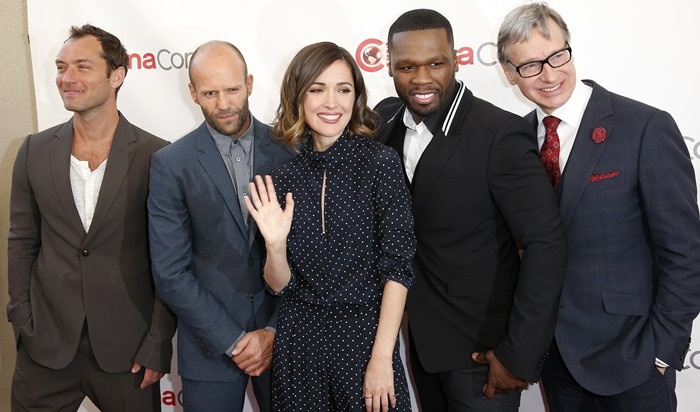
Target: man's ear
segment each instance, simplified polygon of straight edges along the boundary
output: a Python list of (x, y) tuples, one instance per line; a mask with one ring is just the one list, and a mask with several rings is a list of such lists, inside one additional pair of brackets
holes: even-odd
[(192, 83), (188, 83), (188, 87), (190, 92), (191, 97), (196, 104), (199, 104), (197, 97), (196, 90)]
[(121, 86), (125, 78), (126, 72), (125, 68), (120, 66), (112, 71), (109, 76), (110, 83), (112, 88), (116, 89)]
[(517, 74), (513, 68), (507, 63), (502, 63), (501, 66), (508, 81), (511, 85), (516, 85), (515, 77)]
[(247, 93), (248, 97), (250, 97), (252, 93), (253, 87), (254, 79), (252, 74), (248, 74), (246, 78)]

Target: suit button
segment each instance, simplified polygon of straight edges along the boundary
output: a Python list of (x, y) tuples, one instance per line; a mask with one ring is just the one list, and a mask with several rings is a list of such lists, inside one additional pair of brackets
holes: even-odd
[(248, 301), (252, 302), (254, 300), (254, 296), (252, 295), (248, 295), (247, 298)]
[(249, 257), (249, 265), (252, 265), (250, 266), (254, 265), (255, 261), (256, 260), (252, 257)]
[(81, 252), (82, 256), (86, 257), (89, 256), (90, 252), (88, 250), (84, 250), (82, 251)]

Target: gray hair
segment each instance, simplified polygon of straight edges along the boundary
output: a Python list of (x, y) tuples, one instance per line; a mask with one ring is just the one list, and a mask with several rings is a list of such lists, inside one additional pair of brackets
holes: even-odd
[(509, 61), (509, 57), (507, 51), (507, 46), (528, 40), (533, 29), (538, 29), (543, 36), (547, 39), (551, 39), (551, 29), (549, 25), (549, 18), (553, 21), (561, 31), (567, 42), (570, 42), (570, 34), (567, 26), (562, 17), (545, 3), (530, 3), (518, 7), (507, 14), (499, 30), (497, 44), (497, 52), (498, 60), (502, 65)]

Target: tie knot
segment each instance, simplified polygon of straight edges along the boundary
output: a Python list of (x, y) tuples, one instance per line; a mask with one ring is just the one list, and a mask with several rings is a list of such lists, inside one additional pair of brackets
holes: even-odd
[(544, 116), (543, 123), (547, 131), (551, 131), (556, 130), (561, 121), (559, 118), (549, 115), (545, 117)]

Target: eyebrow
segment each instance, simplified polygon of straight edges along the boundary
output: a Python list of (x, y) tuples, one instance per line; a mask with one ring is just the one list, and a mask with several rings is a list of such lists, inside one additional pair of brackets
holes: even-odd
[[(85, 58), (81, 58), (83, 59), (78, 59), (73, 61), (73, 63), (78, 63), (76, 64), (85, 63), (93, 63), (93, 60)], [(71, 63), (60, 59), (56, 59), (55, 62), (56, 63)]]
[(564, 47), (556, 50), (547, 55), (546, 59), (541, 59), (533, 58), (522, 63), (517, 65), (512, 62), (508, 61), (513, 65), (517, 67), (518, 66), (522, 66), (531, 63), (539, 62), (543, 62), (547, 60), (559, 52), (566, 50), (569, 46), (568, 42), (565, 42), (565, 43)]
[[(343, 82), (336, 83), (336, 85), (344, 85), (353, 86), (353, 84), (354, 83), (345, 81)], [(310, 85), (322, 85), (324, 86), (328, 84), (324, 82), (323, 82), (315, 81)]]

